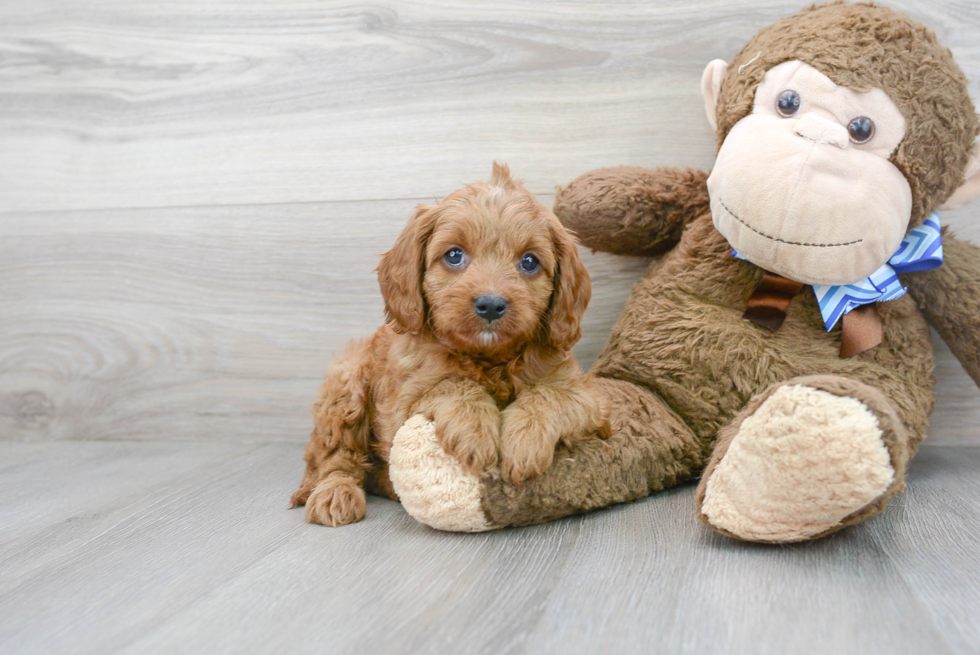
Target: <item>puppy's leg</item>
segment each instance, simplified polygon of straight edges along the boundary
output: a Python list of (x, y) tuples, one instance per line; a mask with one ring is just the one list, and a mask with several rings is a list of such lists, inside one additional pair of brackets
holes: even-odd
[(349, 344), (342, 357), (333, 364), (313, 406), (314, 428), (304, 456), (307, 466), (301, 485), (292, 497), (292, 507), (306, 504), (306, 521), (335, 527), (360, 520), (365, 515), (366, 499), (363, 487), (367, 472), (369, 456), (370, 422), (367, 410), (371, 364), (370, 339)]
[(532, 477), (538, 476), (553, 463), (556, 445), (561, 441), (569, 445), (593, 434), (607, 439), (611, 432), (607, 409), (597, 393), (590, 393), (589, 385), (582, 380), (573, 380), (539, 385), (522, 392), (502, 413), (501, 456), (501, 471), (505, 479), (517, 485)]
[(497, 463), (499, 456), (500, 432), (500, 412), (494, 400), (481, 385), (471, 380), (454, 378), (441, 381), (417, 401), (411, 414), (421, 413), (435, 422), (436, 436), (444, 450), (456, 458), (464, 467), (477, 474)]

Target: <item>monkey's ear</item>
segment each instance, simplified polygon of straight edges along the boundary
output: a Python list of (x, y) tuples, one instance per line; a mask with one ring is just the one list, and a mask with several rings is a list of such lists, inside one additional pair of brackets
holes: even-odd
[(728, 65), (724, 60), (717, 59), (710, 62), (704, 70), (701, 83), (701, 90), (705, 105), (705, 109), (708, 120), (713, 130), (717, 130), (717, 100), (720, 93), (721, 86), (727, 72)]
[(506, 164), (499, 164), (494, 160), (490, 184), (506, 189), (514, 189), (514, 181), (511, 176), (509, 168)]
[(422, 290), (422, 280), (425, 268), (425, 255), (427, 243), (434, 227), (436, 206), (419, 205), (393, 247), (382, 257), (377, 270), (387, 318), (398, 333), (420, 333), (425, 323), (425, 303)]
[(939, 209), (944, 210), (953, 210), (967, 205), (980, 196), (980, 140), (974, 144), (964, 174), (964, 182), (946, 201)]

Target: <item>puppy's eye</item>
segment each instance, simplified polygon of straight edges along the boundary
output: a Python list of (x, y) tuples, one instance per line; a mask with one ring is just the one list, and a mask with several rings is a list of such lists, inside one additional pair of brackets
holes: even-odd
[(799, 111), (801, 104), (801, 98), (799, 94), (792, 90), (786, 90), (781, 93), (777, 100), (776, 107), (778, 113), (784, 117), (789, 117), (794, 115)]
[(464, 254), (462, 250), (458, 248), (452, 248), (445, 254), (443, 258), (447, 265), (454, 267), (462, 266), (464, 259)]
[(540, 262), (537, 257), (531, 254), (525, 254), (521, 260), (520, 266), (521, 270), (527, 273), (535, 273), (540, 267)]

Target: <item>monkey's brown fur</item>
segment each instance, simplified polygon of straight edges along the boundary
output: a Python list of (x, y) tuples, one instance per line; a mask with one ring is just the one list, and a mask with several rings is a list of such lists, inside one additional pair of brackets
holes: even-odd
[[(773, 333), (742, 318), (749, 297), (764, 271), (732, 256), (732, 247), (713, 226), (704, 171), (672, 169), (615, 168), (588, 172), (557, 193), (554, 212), (590, 248), (619, 254), (652, 255), (668, 251), (633, 288), (632, 295), (592, 371), (599, 378), (597, 388), (611, 407), (614, 433), (608, 441), (588, 440), (561, 454), (546, 473), (517, 488), (494, 473), (484, 478), (482, 508), (490, 526), (531, 524), (636, 498), (703, 474), (698, 506), (705, 495), (705, 482), (741, 425), (777, 388), (799, 384), (836, 396), (857, 399), (876, 417), (895, 477), (884, 493), (816, 537), (872, 516), (904, 488), (905, 466), (924, 437), (933, 402), (934, 370), (928, 323), (936, 328), (976, 382), (980, 385), (980, 248), (944, 234), (945, 264), (939, 269), (902, 276), (911, 294), (879, 305), (883, 329), (883, 343), (852, 358), (839, 358), (840, 329), (826, 332), (813, 291), (808, 288), (791, 302), (784, 325)], [(970, 146), (980, 130), (963, 74), (932, 32), (904, 16), (878, 6), (833, 4), (810, 8), (761, 30), (732, 61), (718, 100), (718, 146), (732, 126), (751, 111), (755, 89), (769, 68), (795, 58), (811, 65), (838, 84), (860, 90), (878, 86), (888, 93), (907, 120), (906, 136), (890, 159), (908, 180), (914, 195), (910, 230), (937, 208), (963, 181)]]
[[(581, 335), (580, 320), (590, 298), (590, 283), (571, 236), (552, 214), (502, 168), (495, 165), (492, 184), (476, 183), (454, 193), (436, 206), (420, 206), (395, 244), (379, 264), (379, 278), (390, 322), (368, 339), (351, 343), (329, 372), (313, 408), (315, 427), (306, 451), (307, 471), (292, 499), (294, 506), (305, 504), (307, 521), (335, 526), (358, 520), (366, 514), (364, 488), (397, 499), (387, 475), (388, 456), (395, 431), (412, 415), (420, 413), (435, 421), (441, 446), (476, 473), (499, 463), (505, 477), (517, 483), (541, 473), (551, 462), (559, 439), (568, 443), (596, 432), (606, 436), (609, 430), (604, 408), (570, 350)], [(474, 311), (474, 300), (491, 291), (510, 303), (502, 317), (489, 324)], [(442, 258), (453, 248), (465, 253), (465, 264), (450, 267)], [(541, 262), (533, 273), (518, 268), (528, 252)]]

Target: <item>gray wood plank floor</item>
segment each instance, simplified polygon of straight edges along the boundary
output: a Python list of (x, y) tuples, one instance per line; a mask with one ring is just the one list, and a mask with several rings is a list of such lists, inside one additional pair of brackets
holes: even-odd
[(305, 524), (301, 512), (286, 510), (286, 500), (300, 474), (301, 444), (129, 443), (84, 442), (30, 443), (0, 442), (0, 650), (5, 653), (207, 652), (412, 653), (560, 652), (933, 654), (977, 652), (980, 636), (980, 480), (980, 448), (925, 448), (912, 466), (909, 490), (874, 520), (817, 543), (776, 548), (735, 543), (705, 529), (693, 518), (693, 488), (682, 488), (632, 504), (531, 528), (474, 535), (439, 533), (417, 524), (394, 502), (372, 496), (365, 521), (338, 530)]

